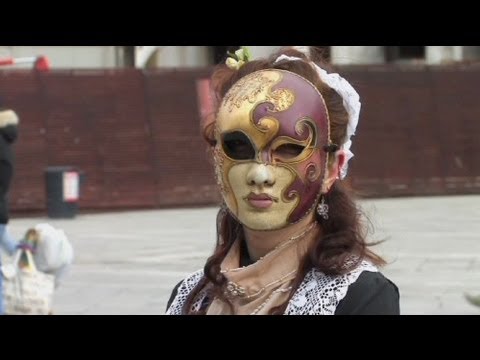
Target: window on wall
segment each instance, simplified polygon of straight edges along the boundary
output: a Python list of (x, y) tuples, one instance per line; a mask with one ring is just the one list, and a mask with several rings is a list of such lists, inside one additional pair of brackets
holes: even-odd
[(127, 67), (134, 67), (135, 65), (135, 47), (133, 46), (125, 46), (124, 49), (124, 66)]
[(135, 47), (133, 46), (117, 46), (115, 48), (116, 66), (119, 67), (134, 67), (135, 65)]
[(217, 64), (221, 63), (225, 61), (227, 57), (227, 52), (233, 53), (241, 47), (239, 46), (214, 46), (213, 49), (213, 64)]
[(425, 46), (387, 46), (385, 50), (386, 50), (386, 62), (410, 62), (421, 61), (425, 60), (425, 55), (426, 53)]
[(463, 60), (470, 61), (476, 61), (480, 60), (480, 46), (463, 46)]

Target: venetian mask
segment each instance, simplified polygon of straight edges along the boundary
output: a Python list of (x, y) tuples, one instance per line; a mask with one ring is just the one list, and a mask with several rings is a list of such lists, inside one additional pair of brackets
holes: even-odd
[(215, 153), (216, 177), (226, 204), (230, 212), (245, 226), (254, 230), (270, 230), (279, 229), (299, 221), (314, 209), (319, 197), (327, 164), (327, 154), (323, 148), (329, 145), (329, 123), (328, 114), (323, 97), (313, 84), (299, 75), (283, 70), (270, 69), (256, 72), (244, 77), (234, 84), (225, 96), (217, 113), (215, 134), (217, 142)]

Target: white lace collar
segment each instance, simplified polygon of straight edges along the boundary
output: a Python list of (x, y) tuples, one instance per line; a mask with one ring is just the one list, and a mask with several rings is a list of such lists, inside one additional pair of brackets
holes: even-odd
[[(378, 272), (377, 267), (366, 261), (362, 261), (355, 269), (346, 274), (333, 276), (327, 275), (315, 269), (310, 270), (293, 296), (288, 305), (284, 314), (289, 315), (333, 315), (340, 301), (344, 298), (347, 293), (349, 286), (355, 282), (363, 271)], [(176, 296), (166, 314), (169, 315), (180, 315), (184, 304), (189, 294), (203, 277), (203, 270), (199, 270), (186, 278), (179, 288)], [(193, 310), (199, 310), (202, 303), (205, 298), (205, 293), (201, 292), (192, 307)]]

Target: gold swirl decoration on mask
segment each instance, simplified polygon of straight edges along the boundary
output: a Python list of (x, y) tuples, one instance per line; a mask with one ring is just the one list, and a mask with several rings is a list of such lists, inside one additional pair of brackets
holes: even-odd
[(268, 144), (275, 136), (278, 133), (280, 125), (278, 120), (276, 118), (270, 117), (262, 117), (258, 123), (259, 124), (254, 124), (252, 120), (252, 122), (254, 127), (256, 128), (263, 134), (262, 139), (262, 143), (264, 144)]
[[(317, 135), (316, 125), (310, 118), (306, 117), (300, 120), (295, 126), (295, 131), (298, 135), (302, 135), (306, 131), (308, 131), (308, 135), (307, 139), (303, 140), (299, 140), (288, 136), (280, 136), (276, 138), (273, 142), (271, 147), (273, 154), (274, 160), (293, 164), (305, 161), (312, 155), (316, 147), (317, 139), (316, 137)], [(292, 158), (285, 159), (280, 155), (275, 155), (275, 151), (283, 145), (296, 145), (304, 147), (303, 151), (296, 156)]]
[(318, 134), (317, 127), (315, 123), (312, 119), (308, 117), (304, 117), (297, 122), (295, 126), (295, 131), (298, 135), (302, 135), (304, 133), (305, 129), (309, 130), (308, 141), (308, 146), (314, 148), (318, 147), (317, 146)]
[(266, 96), (266, 100), (274, 105), (272, 112), (279, 112), (288, 110), (293, 104), (295, 100), (295, 96), (292, 91), (284, 88), (280, 88), (273, 91)]
[(312, 183), (318, 180), (321, 174), (321, 170), (320, 166), (315, 163), (309, 163), (311, 164), (307, 165), (306, 172), (306, 179), (310, 182)]
[[(245, 76), (235, 83), (225, 96), (222, 102), (217, 115), (218, 135), (228, 132), (241, 131), (248, 135), (257, 149), (261, 149), (267, 145), (275, 136), (278, 132), (280, 128), (279, 120), (274, 117), (274, 112), (283, 111), (289, 108), (293, 103), (295, 97), (292, 92), (286, 89), (271, 90), (275, 85), (281, 82), (283, 75), (280, 71), (270, 70), (261, 70)], [(266, 113), (261, 118), (255, 117), (260, 106), (265, 106)]]
[[(300, 200), (299, 195), (297, 190), (292, 190), (287, 193), (289, 194), (284, 195), (283, 198), (285, 202), (290, 202), (296, 200), (298, 205), (298, 203)], [(291, 214), (292, 213), (288, 214), (291, 215)], [(293, 213), (293, 210), (292, 211)]]
[[(308, 132), (307, 144), (308, 144), (303, 152), (297, 162), (302, 162), (310, 158), (317, 147), (318, 141), (318, 133), (316, 124), (311, 118), (305, 117), (300, 120), (295, 126), (295, 130), (297, 134), (302, 135), (306, 129)], [(314, 163), (310, 163), (306, 169), (306, 180), (313, 183), (317, 180), (321, 174), (321, 168)]]
[(285, 187), (285, 191), (282, 193), (281, 198), (282, 196), (282, 201), (286, 203), (295, 202), (295, 206), (292, 209), (288, 216), (289, 217), (299, 203), (300, 201), (300, 197), (298, 191), (293, 189), (287, 192), (287, 188), (288, 190), (295, 182), (297, 178), (298, 173), (297, 172), (293, 167), (288, 164), (284, 163), (280, 163), (275, 165), (286, 169), (293, 175), (292, 177), (292, 181)]

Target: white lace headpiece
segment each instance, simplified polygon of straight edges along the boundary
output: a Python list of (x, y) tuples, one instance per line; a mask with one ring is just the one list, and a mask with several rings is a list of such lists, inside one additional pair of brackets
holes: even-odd
[[(352, 145), (351, 138), (354, 134), (358, 123), (360, 110), (361, 106), (360, 99), (358, 94), (349, 82), (336, 73), (328, 73), (312, 61), (310, 63), (317, 73), (322, 81), (337, 92), (342, 97), (344, 106), (348, 114), (347, 137), (347, 141), (340, 147), (344, 152), (345, 156), (345, 160), (344, 164), (340, 170), (340, 178), (344, 179), (348, 170), (348, 161), (355, 155), (350, 151), (351, 143)], [(283, 60), (294, 61), (304, 61), (303, 59), (296, 57), (292, 57), (285, 55), (281, 55), (276, 59), (275, 63)], [(304, 49), (297, 49), (299, 50), (305, 53)]]

